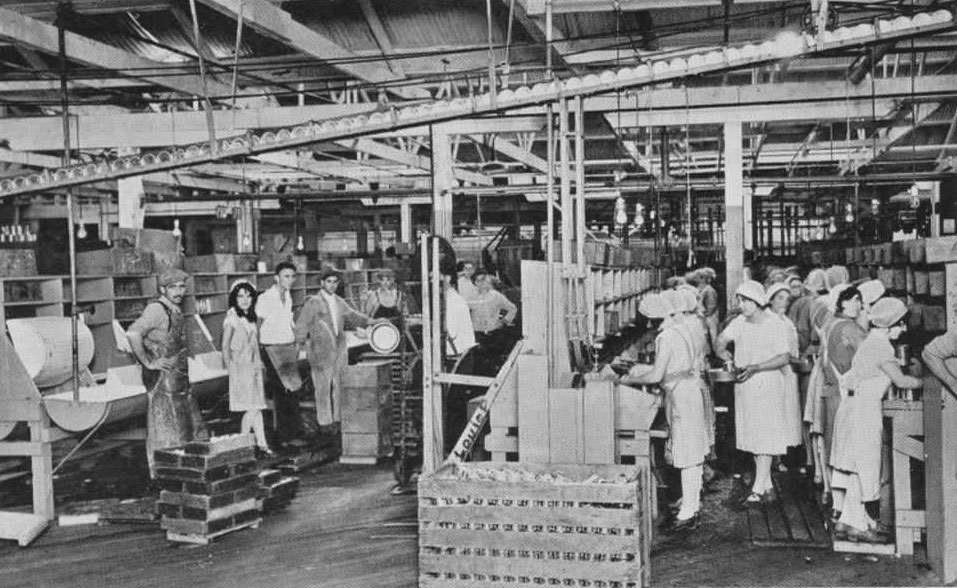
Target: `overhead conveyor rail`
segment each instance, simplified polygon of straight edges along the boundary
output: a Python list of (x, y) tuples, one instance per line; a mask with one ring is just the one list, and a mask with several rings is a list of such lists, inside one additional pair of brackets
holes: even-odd
[(473, 97), (434, 101), (387, 108), (370, 114), (312, 123), (217, 141), (214, 152), (208, 142), (82, 165), (69, 166), (0, 180), (0, 197), (35, 193), (192, 166), (236, 157), (263, 154), (322, 142), (333, 141), (500, 112), (674, 81), (687, 77), (752, 67), (781, 60), (828, 53), (844, 49), (864, 47), (939, 33), (954, 28), (954, 16), (949, 10), (926, 12), (821, 32), (816, 36), (784, 31), (776, 39), (735, 47), (706, 49), (687, 57), (676, 57), (602, 73), (545, 82)]

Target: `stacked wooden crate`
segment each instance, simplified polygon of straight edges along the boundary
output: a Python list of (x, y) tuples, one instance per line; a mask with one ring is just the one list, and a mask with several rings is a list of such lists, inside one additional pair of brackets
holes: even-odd
[(651, 510), (648, 469), (643, 467), (571, 465), (543, 465), (481, 462), (450, 464), (420, 478), (418, 489), (419, 505), (419, 587), (531, 585), (640, 587), (650, 585)]
[(259, 472), (258, 479), (260, 508), (264, 514), (270, 514), (288, 507), (299, 489), (300, 478), (292, 476), (283, 476), (281, 471), (273, 469), (267, 469)]
[(209, 441), (189, 443), (181, 448), (154, 451), (155, 478), (161, 490), (157, 511), (161, 518), (161, 527), (167, 531), (167, 539), (171, 541), (205, 544), (226, 533), (250, 527), (257, 528), (261, 520), (261, 510), (257, 501), (260, 491), (258, 468), (255, 458), (254, 439), (251, 435), (240, 434), (213, 438)]
[(342, 390), (341, 430), (342, 436), (342, 453), (339, 462), (355, 464), (374, 464), (380, 458), (389, 455), (392, 447), (391, 433), (392, 360), (373, 360), (348, 366), (343, 370), (341, 378)]

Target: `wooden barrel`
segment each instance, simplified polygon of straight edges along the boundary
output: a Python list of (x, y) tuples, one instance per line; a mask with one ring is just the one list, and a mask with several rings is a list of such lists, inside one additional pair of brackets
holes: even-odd
[[(64, 383), (72, 377), (72, 347), (70, 317), (38, 317), (7, 320), (7, 326), (11, 340), (27, 372), (39, 388), (52, 387)], [(86, 368), (93, 358), (94, 346), (93, 337), (86, 325), (80, 322), (77, 330), (79, 363), (81, 368)]]

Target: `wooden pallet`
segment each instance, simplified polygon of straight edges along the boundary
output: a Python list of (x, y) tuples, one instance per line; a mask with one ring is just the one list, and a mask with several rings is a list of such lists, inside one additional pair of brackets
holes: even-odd
[(192, 534), (184, 534), (171, 532), (167, 532), (167, 540), (173, 542), (203, 545), (207, 545), (217, 538), (233, 532), (249, 528), (258, 529), (263, 519), (259, 518), (224, 530), (206, 535)]
[(754, 546), (769, 547), (801, 547), (826, 549), (831, 547), (831, 540), (825, 524), (825, 518), (818, 504), (812, 501), (810, 492), (807, 491), (806, 482), (800, 475), (788, 473), (773, 473), (772, 479), (779, 498), (775, 503), (751, 505), (746, 510), (751, 541)]

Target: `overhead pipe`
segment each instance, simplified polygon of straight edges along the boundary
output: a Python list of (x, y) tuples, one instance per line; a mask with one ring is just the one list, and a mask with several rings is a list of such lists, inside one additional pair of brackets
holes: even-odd
[(555, 102), (581, 96), (590, 96), (678, 80), (691, 76), (741, 69), (805, 55), (818, 54), (935, 33), (953, 28), (953, 13), (941, 9), (877, 21), (876, 25), (866, 23), (812, 35), (782, 32), (776, 40), (716, 50), (706, 50), (688, 57), (663, 58), (652, 63), (557, 81), (541, 82), (535, 85), (503, 90), (492, 104), (491, 94), (414, 104), (390, 111), (317, 122), (219, 141), (214, 149), (208, 144), (198, 144), (146, 154), (116, 158), (98, 163), (72, 166), (0, 180), (0, 196), (44, 192), (53, 189), (192, 166), (231, 158), (291, 149), (320, 142), (370, 135), (411, 127)]

